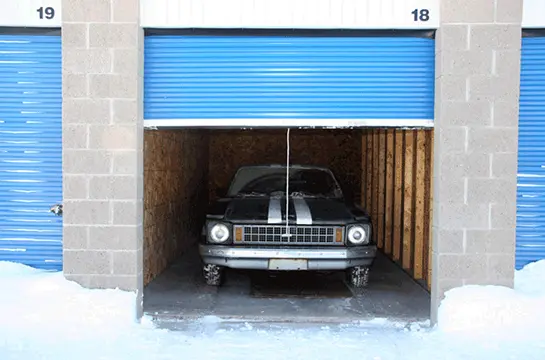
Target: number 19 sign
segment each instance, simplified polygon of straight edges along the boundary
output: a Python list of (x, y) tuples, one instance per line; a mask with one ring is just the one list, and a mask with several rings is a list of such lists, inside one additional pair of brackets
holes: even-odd
[(46, 20), (50, 20), (54, 19), (55, 15), (55, 11), (54, 7), (49, 7), (51, 6), (45, 7), (41, 6), (36, 10), (39, 15), (39, 19), (41, 20), (46, 19)]
[(0, 11), (0, 26), (13, 27), (49, 27), (54, 28), (61, 27), (62, 20), (61, 15), (62, 14), (61, 7), (62, 0), (0, 0), (3, 3)]

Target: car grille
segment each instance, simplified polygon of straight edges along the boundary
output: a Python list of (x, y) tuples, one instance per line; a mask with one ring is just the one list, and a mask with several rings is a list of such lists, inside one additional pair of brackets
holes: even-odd
[[(235, 233), (239, 232), (236, 238), (242, 239), (235, 242), (248, 244), (293, 245), (344, 245), (343, 238), (344, 237), (343, 228), (338, 226), (288, 226), (289, 236), (283, 236), (286, 232), (286, 225), (245, 225), (235, 227)], [(338, 230), (340, 232), (338, 237), (341, 240), (336, 242)]]

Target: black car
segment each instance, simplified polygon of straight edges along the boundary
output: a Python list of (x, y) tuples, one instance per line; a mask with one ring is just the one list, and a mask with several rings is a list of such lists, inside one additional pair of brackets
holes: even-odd
[(283, 165), (247, 166), (239, 168), (226, 193), (209, 208), (198, 250), (203, 261), (203, 275), (208, 285), (219, 286), (222, 282), (225, 268), (284, 271), (344, 270), (351, 285), (363, 288), (368, 283), (369, 269), (376, 255), (376, 245), (371, 242), (372, 227), (369, 215), (360, 207), (346, 198), (332, 172), (328, 168), (313, 166), (290, 165), (288, 170), (284, 164)]

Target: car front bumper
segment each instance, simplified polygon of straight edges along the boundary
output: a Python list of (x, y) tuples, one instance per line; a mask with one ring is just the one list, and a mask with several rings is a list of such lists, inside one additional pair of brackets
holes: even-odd
[(199, 244), (199, 253), (204, 263), (240, 269), (271, 270), (342, 270), (357, 266), (370, 266), (375, 258), (377, 249), (375, 245), (335, 249), (319, 248), (315, 249), (309, 248), (255, 248)]

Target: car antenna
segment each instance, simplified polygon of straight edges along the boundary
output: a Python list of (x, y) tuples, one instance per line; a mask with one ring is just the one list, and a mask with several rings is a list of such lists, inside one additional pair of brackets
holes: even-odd
[(290, 129), (288, 126), (286, 136), (286, 192), (285, 190), (286, 198), (286, 217), (285, 232), (284, 237), (288, 237), (290, 236), (289, 232), (289, 228), (288, 224), (289, 220), (289, 178), (290, 156)]

